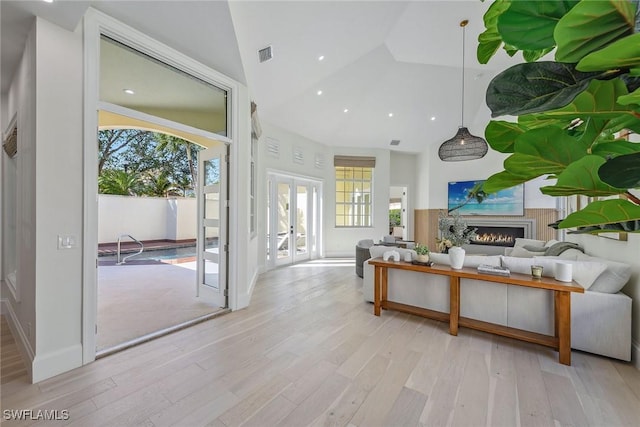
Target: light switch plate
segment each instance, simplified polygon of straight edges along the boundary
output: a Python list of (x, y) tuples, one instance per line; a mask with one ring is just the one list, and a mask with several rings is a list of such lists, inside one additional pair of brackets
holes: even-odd
[(75, 236), (69, 235), (58, 235), (58, 249), (69, 249), (77, 247), (77, 240)]

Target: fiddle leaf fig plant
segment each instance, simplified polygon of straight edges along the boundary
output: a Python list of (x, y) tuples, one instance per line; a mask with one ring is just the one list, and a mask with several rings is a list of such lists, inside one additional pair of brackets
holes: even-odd
[[(520, 50), (526, 62), (511, 67), (496, 76), (487, 88), (486, 101), (494, 117), (509, 115), (518, 117), (516, 122), (493, 120), (486, 127), (485, 138), (492, 149), (509, 155), (504, 162), (504, 170), (490, 177), (481, 188), (487, 195), (539, 177), (549, 178), (549, 184), (541, 188), (542, 193), (554, 196), (584, 195), (590, 197), (610, 197), (590, 204), (553, 225), (560, 228), (577, 228), (577, 233), (593, 233), (617, 231), (640, 232), (640, 198), (634, 194), (640, 187), (640, 143), (628, 141), (625, 137), (631, 133), (640, 133), (640, 13), (637, 0), (569, 1), (526, 1), (496, 0), (484, 14), (485, 31), (479, 36), (477, 54), (479, 62), (486, 63), (502, 46), (511, 56)], [(533, 62), (555, 48), (555, 61)]]

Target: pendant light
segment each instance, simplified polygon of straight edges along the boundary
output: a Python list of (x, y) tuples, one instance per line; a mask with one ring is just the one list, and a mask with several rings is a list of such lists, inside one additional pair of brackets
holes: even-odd
[(462, 100), (461, 105), (462, 109), (461, 116), (461, 125), (454, 137), (446, 141), (440, 146), (438, 154), (442, 161), (461, 161), (478, 159), (484, 157), (488, 150), (487, 142), (483, 138), (472, 135), (464, 125), (464, 99), (465, 53), (465, 28), (469, 20), (464, 20), (459, 23), (463, 30), (462, 45)]

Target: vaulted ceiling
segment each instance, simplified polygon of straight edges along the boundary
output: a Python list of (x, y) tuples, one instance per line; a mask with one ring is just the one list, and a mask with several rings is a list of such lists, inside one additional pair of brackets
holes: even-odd
[[(420, 152), (453, 136), (461, 123), (462, 33), (459, 22), (464, 19), (470, 20), (466, 33), (464, 123), (473, 133), (482, 135), (490, 114), (484, 103), (484, 94), (491, 77), (517, 60), (502, 53), (485, 66), (475, 60), (476, 37), (483, 30), (482, 17), (489, 4), (478, 0), (420, 1), (411, 2), (397, 1), (128, 1), (4, 1), (0, 2), (2, 40), (2, 92), (7, 90), (34, 16), (38, 16), (70, 30), (75, 29), (88, 6), (94, 7), (213, 68), (247, 85), (259, 109), (261, 119), (305, 137), (328, 145), (387, 148), (411, 152)], [(274, 59), (260, 64), (257, 50), (272, 45)], [(396, 148), (388, 145), (393, 139), (402, 141)]]

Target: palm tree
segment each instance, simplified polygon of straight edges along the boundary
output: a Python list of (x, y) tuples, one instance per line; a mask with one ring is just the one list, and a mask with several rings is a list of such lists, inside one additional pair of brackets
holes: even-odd
[(99, 193), (104, 194), (135, 196), (139, 194), (141, 187), (140, 175), (136, 172), (131, 172), (120, 170), (106, 169), (108, 170), (103, 170), (98, 179)]
[(144, 191), (145, 195), (149, 195), (159, 197), (166, 197), (172, 194), (176, 188), (172, 182), (168, 178), (166, 170), (161, 172), (154, 174), (148, 174), (147, 180)]
[(195, 165), (193, 160), (192, 151), (193, 144), (183, 139), (167, 134), (155, 133), (157, 144), (156, 149), (159, 151), (167, 150), (171, 152), (176, 153), (185, 150), (191, 178), (191, 187), (195, 189), (197, 186), (197, 179)]

